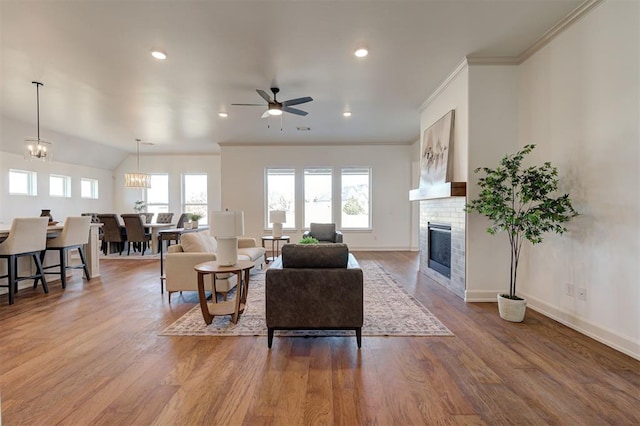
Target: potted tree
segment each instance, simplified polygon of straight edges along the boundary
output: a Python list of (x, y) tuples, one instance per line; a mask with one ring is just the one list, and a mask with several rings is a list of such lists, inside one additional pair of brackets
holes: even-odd
[(550, 232), (561, 234), (567, 231), (565, 223), (578, 214), (573, 208), (568, 194), (553, 197), (558, 188), (558, 170), (547, 161), (542, 165), (523, 168), (522, 164), (523, 158), (535, 148), (534, 144), (526, 146), (515, 154), (507, 155), (500, 161), (500, 165), (494, 169), (482, 167), (476, 169), (474, 173), (483, 172), (485, 177), (479, 178), (478, 185), (482, 189), (477, 198), (466, 205), (465, 211), (470, 212), (476, 211), (493, 222), (486, 232), (492, 235), (504, 230), (509, 237), (510, 249), (510, 285), (508, 294), (498, 294), (499, 311), (502, 318), (514, 322), (523, 322), (527, 302), (516, 295), (517, 273), (522, 244), (526, 239), (534, 245), (543, 242), (543, 233)]

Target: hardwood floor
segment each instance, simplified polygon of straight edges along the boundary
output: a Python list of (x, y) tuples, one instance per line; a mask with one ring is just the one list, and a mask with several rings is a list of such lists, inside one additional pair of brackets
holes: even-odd
[(64, 291), (54, 282), (47, 296), (39, 289), (19, 291), (14, 305), (7, 305), (7, 295), (0, 296), (0, 391), (3, 425), (96, 424), (244, 424), (249, 425), (366, 424), (389, 425), (485, 424), (640, 425), (640, 363), (529, 309), (522, 325), (500, 320), (495, 303), (467, 303), (417, 272), (417, 254), (408, 252), (359, 252), (358, 259), (375, 259), (448, 327), (456, 337), (363, 337), (362, 350), (356, 348), (355, 338), (276, 338), (272, 351), (267, 349), (266, 337), (170, 337), (157, 334), (198, 302), (195, 294), (174, 295), (171, 305), (159, 291), (158, 260), (106, 260), (101, 263), (102, 278), (85, 282), (76, 271)]

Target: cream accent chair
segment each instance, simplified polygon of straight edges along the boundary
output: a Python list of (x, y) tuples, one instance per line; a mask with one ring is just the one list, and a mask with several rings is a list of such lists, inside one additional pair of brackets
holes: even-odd
[[(197, 291), (197, 274), (194, 268), (199, 263), (216, 260), (217, 241), (205, 231), (182, 234), (180, 244), (170, 245), (165, 259), (166, 273), (165, 285), (171, 303), (171, 293), (186, 291)], [(254, 262), (254, 268), (262, 268), (265, 260), (265, 249), (257, 246), (255, 238), (238, 238), (238, 258), (242, 260), (249, 260)], [(237, 285), (235, 274), (216, 274), (216, 291), (222, 294), (225, 301), (229, 291)], [(205, 280), (205, 290), (212, 291), (211, 275), (206, 275)]]
[[(10, 231), (8, 237), (0, 245), (0, 258), (7, 258), (7, 268), (8, 274), (0, 278), (7, 278), (7, 285), (1, 285), (8, 288), (9, 304), (14, 304), (14, 295), (18, 287), (18, 281), (26, 279), (34, 279), (34, 288), (37, 283), (38, 279), (42, 279), (43, 291), (48, 294), (48, 288), (39, 255), (42, 250), (46, 248), (47, 229), (49, 217), (39, 217), (37, 218), (17, 218), (13, 219)], [(37, 273), (31, 276), (25, 277), (19, 277), (17, 269), (17, 258), (23, 256), (32, 256), (36, 266)]]
[[(86, 260), (83, 245), (88, 244), (91, 220), (91, 216), (82, 216), (80, 217), (66, 217), (63, 229), (61, 233), (58, 237), (48, 240), (46, 244), (46, 250), (58, 250), (60, 263), (56, 265), (51, 265), (44, 268), (45, 270), (51, 268), (59, 268), (59, 272), (44, 272), (47, 274), (60, 274), (62, 289), (66, 288), (66, 269), (83, 269), (87, 282), (91, 278), (86, 264)], [(81, 264), (69, 266), (67, 263), (67, 251), (77, 249), (81, 260)], [(42, 262), (46, 252), (42, 251), (40, 258)]]

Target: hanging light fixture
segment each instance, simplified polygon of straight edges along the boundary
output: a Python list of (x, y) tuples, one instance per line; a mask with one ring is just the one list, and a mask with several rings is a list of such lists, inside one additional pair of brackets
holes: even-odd
[(151, 174), (142, 173), (140, 172), (139, 161), (139, 148), (141, 140), (136, 138), (137, 148), (137, 173), (125, 173), (125, 187), (130, 188), (151, 188)]
[(25, 159), (30, 160), (51, 161), (52, 153), (52, 146), (51, 142), (40, 138), (39, 117), (39, 87), (44, 84), (33, 80), (31, 83), (36, 85), (37, 101), (37, 138), (25, 138)]

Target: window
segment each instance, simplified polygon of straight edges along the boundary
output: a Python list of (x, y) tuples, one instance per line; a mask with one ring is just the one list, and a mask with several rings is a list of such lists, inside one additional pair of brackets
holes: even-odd
[(332, 170), (329, 168), (310, 168), (304, 170), (304, 227), (308, 228), (312, 222), (317, 223), (329, 223), (333, 222), (332, 217)]
[(50, 196), (55, 197), (71, 197), (71, 177), (62, 175), (50, 174), (49, 181), (49, 192)]
[(9, 169), (9, 194), (26, 195), (37, 196), (37, 172)]
[(269, 212), (275, 210), (281, 210), (286, 211), (286, 216), (287, 222), (283, 223), (283, 228), (291, 229), (295, 229), (295, 170), (290, 168), (271, 168), (266, 170), (266, 197), (265, 220), (267, 230), (273, 227), (269, 222)]
[[(151, 188), (146, 189), (146, 198), (147, 212), (154, 213), (156, 218), (158, 213), (165, 213), (169, 211), (169, 197), (168, 174), (151, 174)], [(206, 196), (206, 179), (205, 181), (205, 198)]]
[(371, 229), (370, 182), (371, 173), (369, 168), (343, 168), (341, 174), (341, 227), (355, 229)]
[(84, 198), (99, 199), (98, 193), (99, 195), (98, 188), (98, 179), (81, 178), (81, 197)]
[(188, 213), (197, 213), (202, 215), (202, 218), (198, 220), (200, 224), (208, 224), (207, 185), (207, 174), (185, 174), (183, 177), (183, 212)]

